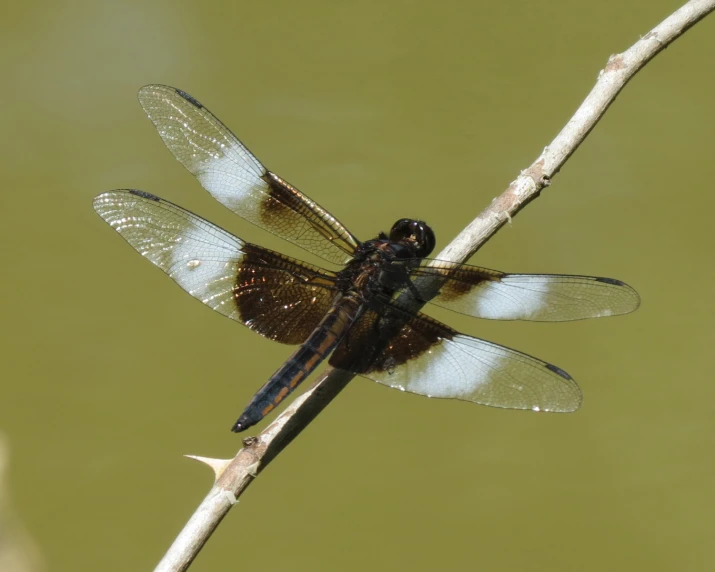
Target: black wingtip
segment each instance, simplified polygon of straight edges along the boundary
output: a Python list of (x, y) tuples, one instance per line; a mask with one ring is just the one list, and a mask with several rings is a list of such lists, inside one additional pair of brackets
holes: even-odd
[(596, 280), (597, 282), (601, 282), (612, 285), (617, 286), (628, 286), (626, 283), (617, 279), (610, 278), (604, 277), (597, 277)]
[(192, 96), (186, 92), (177, 88), (176, 89), (176, 93), (190, 103), (199, 109), (203, 108), (202, 104)]
[(155, 195), (152, 194), (141, 190), (131, 189), (130, 188), (129, 193), (140, 197), (146, 199), (154, 201), (159, 202), (161, 199)]
[(564, 370), (552, 364), (551, 364), (546, 363), (546, 368), (555, 373), (564, 379), (571, 381), (574, 379)]

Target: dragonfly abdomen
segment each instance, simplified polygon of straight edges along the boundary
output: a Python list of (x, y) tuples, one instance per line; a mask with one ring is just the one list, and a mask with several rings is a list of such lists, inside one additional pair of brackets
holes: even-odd
[(359, 316), (362, 310), (362, 303), (357, 295), (349, 293), (339, 297), (309, 337), (294, 353), (271, 377), (253, 398), (232, 428), (233, 432), (241, 432), (261, 421), (268, 414), (325, 360), (336, 347), (352, 324)]

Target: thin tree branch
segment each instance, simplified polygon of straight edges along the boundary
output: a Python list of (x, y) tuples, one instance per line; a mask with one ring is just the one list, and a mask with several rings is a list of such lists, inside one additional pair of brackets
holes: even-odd
[[(465, 262), (493, 235), (541, 192), (584, 140), (631, 78), (656, 55), (696, 23), (715, 9), (715, 0), (691, 0), (622, 53), (611, 56), (592, 90), (564, 128), (534, 162), (526, 169), (435, 258), (443, 260)], [(214, 469), (216, 476), (215, 484), (190, 519), (155, 570), (163, 572), (186, 570), (219, 523), (252, 481), (330, 402), (354, 376), (342, 371), (329, 369), (310, 390), (294, 400), (288, 408), (257, 437), (244, 440), (244, 447), (232, 460), (198, 459), (205, 462)]]

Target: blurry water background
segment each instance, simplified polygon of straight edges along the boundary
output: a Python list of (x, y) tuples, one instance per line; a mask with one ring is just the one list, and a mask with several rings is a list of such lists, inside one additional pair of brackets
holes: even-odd
[[(15, 510), (51, 570), (148, 570), (156, 563), (211, 484), (209, 470), (181, 455), (232, 456), (242, 443), (229, 429), (252, 394), (291, 352), (219, 316), (189, 297), (124, 243), (91, 209), (92, 197), (105, 190), (127, 186), (153, 192), (200, 214), (248, 240), (315, 261), (233, 215), (213, 200), (167, 151), (134, 97), (144, 83), (166, 83), (188, 91), (213, 111), (271, 168), (331, 211), (360, 238), (370, 238), (401, 217), (420, 217), (433, 225), (441, 248), (536, 158), (588, 93), (610, 54), (624, 50), (680, 5), (679, 1), (412, 2), (84, 2), (8, 3), (0, 27), (1, 89), (0, 302), (2, 308), (0, 425), (12, 454), (8, 484)], [(584, 407), (570, 416), (507, 411), (412, 396), (357, 379), (257, 481), (213, 537), (191, 570), (554, 570), (711, 570), (715, 561), (712, 531), (715, 524), (715, 386), (712, 375), (715, 264), (712, 256), (715, 153), (715, 17), (710, 17), (679, 39), (635, 78), (549, 188), (473, 257), (476, 264), (508, 271), (594, 274), (622, 279), (638, 289), (644, 302), (637, 313), (623, 317), (563, 324), (489, 323), (443, 312), (434, 314), (462, 331), (520, 349), (559, 365), (573, 375), (584, 389)]]

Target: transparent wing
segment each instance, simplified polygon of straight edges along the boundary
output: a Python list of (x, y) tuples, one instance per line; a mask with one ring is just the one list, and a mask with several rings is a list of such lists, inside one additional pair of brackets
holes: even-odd
[(566, 321), (623, 314), (631, 312), (638, 308), (640, 299), (636, 291), (625, 283), (614, 279), (588, 276), (536, 274), (510, 274), (470, 265), (434, 260), (420, 260), (419, 267), (409, 272), (416, 279), (413, 283), (417, 292), (428, 291), (421, 279), (434, 279), (443, 281), (438, 295), (430, 300), (432, 304), (464, 314), (487, 319), (545, 321)]
[(176, 88), (159, 85), (148, 85), (139, 90), (139, 101), (166, 145), (174, 155), (199, 181), (210, 194), (225, 206), (243, 218), (335, 264), (344, 264), (349, 261), (359, 242), (339, 221), (297, 189), (264, 167), (260, 162), (219, 119), (193, 97)]
[(459, 333), (445, 325), (422, 314), (412, 316), (392, 306), (379, 310), (365, 312), (336, 349), (329, 362), (332, 366), (356, 373), (390, 387), (430, 397), (459, 399), (495, 407), (557, 412), (572, 412), (580, 406), (582, 398), (579, 387), (569, 374), (556, 366), (509, 348)]
[(245, 325), (264, 336), (283, 343), (300, 344), (309, 336), (330, 307), (334, 294), (334, 274), (246, 242), (186, 210), (151, 194), (134, 190), (115, 190), (98, 195), (93, 202), (96, 212), (134, 248), (173, 279), (184, 290), (214, 310)]

